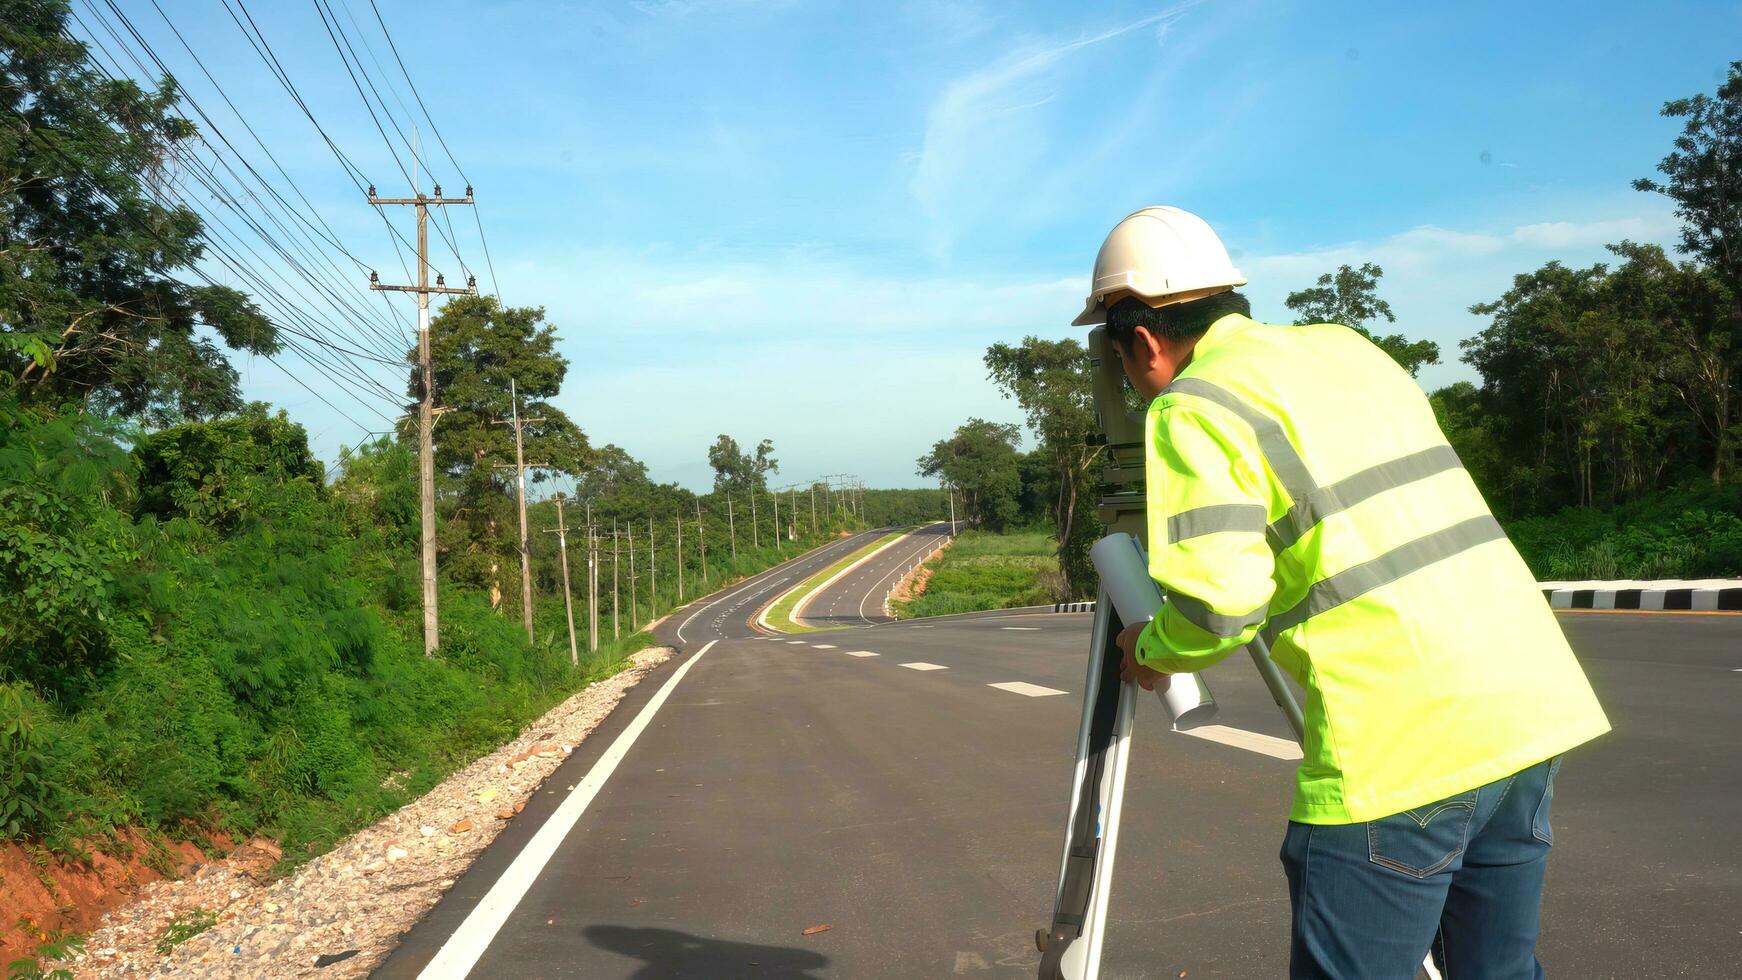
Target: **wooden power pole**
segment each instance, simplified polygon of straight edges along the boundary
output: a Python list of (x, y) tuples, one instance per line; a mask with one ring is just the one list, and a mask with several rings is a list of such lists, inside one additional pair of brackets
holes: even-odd
[(674, 549), (678, 592), (678, 603), (682, 604), (684, 597), (682, 537), (681, 533), (682, 527), (682, 518), (679, 516), (674, 518), (676, 525), (676, 536)]
[[(533, 639), (533, 610), (526, 501), (526, 473), (527, 465), (524, 460), (523, 431), (525, 424), (545, 421), (544, 417), (522, 418), (518, 415), (518, 399), (516, 381), (511, 378), (511, 418), (507, 420), (494, 420), (493, 424), (511, 425), (514, 431), (516, 461), (512, 468), (516, 470), (516, 479), (520, 534), (520, 555), (522, 590), (523, 622), (529, 641)], [(498, 464), (496, 468), (511, 468), (503, 464)]]
[(559, 537), (559, 548), (561, 555), (561, 565), (563, 576), (565, 607), (567, 617), (568, 633), (571, 650), (571, 663), (578, 666), (578, 650), (575, 633), (569, 570), (566, 546), (566, 527), (563, 510), (564, 496), (559, 493), (553, 496), (557, 508), (558, 524), (555, 529), (547, 529), (546, 533), (557, 533)]
[(735, 526), (733, 515), (732, 499), (730, 493), (728, 493), (728, 512), (729, 534), (734, 565), (736, 563), (737, 555), (736, 549)]
[(698, 525), (698, 541), (703, 579), (702, 588), (706, 589), (706, 584), (708, 577), (706, 558), (705, 531), (702, 509), (699, 498), (695, 501)]
[(370, 289), (416, 293), (418, 305), (418, 343), (421, 389), (418, 423), (420, 469), (421, 535), (421, 561), (425, 654), (432, 657), (439, 644), (439, 624), (437, 610), (437, 549), (434, 507), (433, 425), (436, 414), (429, 331), (430, 325), (429, 298), (432, 293), (476, 295), (475, 279), (469, 277), (466, 289), (446, 287), (443, 276), (438, 273), (435, 286), (429, 285), (427, 235), (428, 207), (473, 204), (472, 188), (468, 185), (464, 198), (444, 198), (438, 183), (432, 196), (426, 196), (414, 185), (415, 198), (383, 198), (376, 195), (373, 185), (369, 186), (367, 198), (371, 205), (411, 205), (415, 207), (417, 231), (418, 281), (416, 285), (393, 285), (380, 283), (376, 272), (370, 273)]
[(612, 614), (613, 636), (615, 640), (621, 637), (619, 611), (620, 607), (619, 592), (619, 532), (617, 526), (617, 520), (614, 516), (613, 521), (613, 607)]

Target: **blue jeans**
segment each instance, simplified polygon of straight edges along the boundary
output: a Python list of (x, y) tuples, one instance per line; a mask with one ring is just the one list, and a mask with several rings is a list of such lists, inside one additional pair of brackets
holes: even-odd
[(1562, 761), (1557, 757), (1495, 782), (1424, 806), (1368, 822), (1346, 825), (1289, 824), (1282, 850), (1292, 908), (1291, 980), (1413, 980), (1429, 950), (1444, 980), (1539, 980), (1545, 975), (1535, 956), (1545, 864), (1553, 836), (1549, 820), (1554, 777)]

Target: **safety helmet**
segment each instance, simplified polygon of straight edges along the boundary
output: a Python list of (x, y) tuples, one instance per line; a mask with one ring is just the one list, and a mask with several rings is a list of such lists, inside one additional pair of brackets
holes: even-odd
[(1234, 267), (1221, 241), (1207, 223), (1192, 213), (1170, 206), (1151, 206), (1128, 215), (1109, 234), (1097, 255), (1089, 294), (1083, 311), (1072, 323), (1079, 326), (1104, 322), (1106, 313), (1103, 302), (1109, 294), (1121, 290), (1132, 292), (1156, 307), (1185, 302), (1246, 284), (1246, 278)]

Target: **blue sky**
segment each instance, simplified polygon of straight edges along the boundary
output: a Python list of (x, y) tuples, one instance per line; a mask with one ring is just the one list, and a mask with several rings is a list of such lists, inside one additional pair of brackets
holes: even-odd
[[(1713, 89), (1742, 32), (1742, 4), (957, 3), (830, 3), (679, 0), (576, 4), (377, 1), (443, 136), (475, 184), (505, 302), (545, 307), (572, 367), (559, 403), (599, 442), (616, 442), (647, 462), (656, 478), (706, 487), (705, 450), (716, 434), (774, 439), (786, 478), (856, 472), (872, 486), (919, 486), (912, 461), (969, 415), (1019, 422), (1021, 413), (986, 381), (979, 356), (994, 341), (1069, 336), (1099, 240), (1123, 214), (1149, 203), (1178, 204), (1211, 221), (1248, 277), (1256, 315), (1285, 320), (1282, 297), (1343, 262), (1378, 261), (1402, 333), (1438, 340), (1446, 363), (1423, 372), (1427, 388), (1473, 376), (1457, 359), (1457, 342), (1483, 326), (1465, 310), (1549, 259), (1588, 264), (1619, 238), (1673, 243), (1676, 224), (1664, 199), (1628, 187), (1666, 152), (1677, 123), (1657, 116), (1663, 100)], [(403, 276), (386, 233), (216, 0), (161, 0), (236, 103), (350, 249), (393, 281)], [(255, 2), (249, 8), (324, 126), (385, 194), (404, 185), (310, 4)], [(316, 383), (354, 422), (325, 406), (263, 359), (241, 359), (248, 394), (287, 406), (328, 457), (384, 422)], [(222, 106), (148, 5), (129, 14), (196, 99)], [(454, 214), (463, 257), (489, 285), (469, 215)], [(333, 0), (336, 11), (372, 28), (368, 0)], [(451, 193), (464, 184), (435, 150), (435, 174)], [(358, 29), (389, 67), (382, 35)]]

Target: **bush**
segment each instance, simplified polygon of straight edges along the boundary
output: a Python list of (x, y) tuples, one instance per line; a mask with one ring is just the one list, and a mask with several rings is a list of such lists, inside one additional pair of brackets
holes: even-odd
[(1526, 518), (1509, 522), (1506, 530), (1535, 574), (1545, 580), (1696, 578), (1742, 577), (1742, 486), (1714, 486), (1706, 482), (1659, 493), (1605, 512), (1586, 508), (1569, 508), (1549, 517)]

